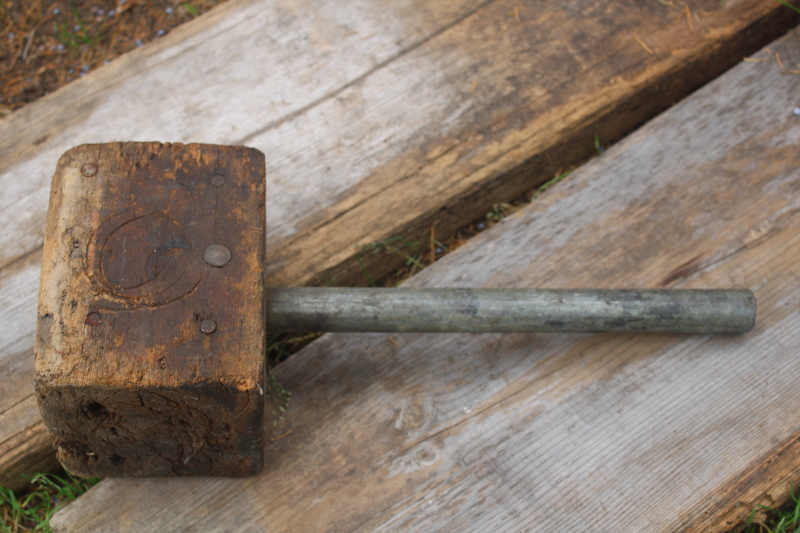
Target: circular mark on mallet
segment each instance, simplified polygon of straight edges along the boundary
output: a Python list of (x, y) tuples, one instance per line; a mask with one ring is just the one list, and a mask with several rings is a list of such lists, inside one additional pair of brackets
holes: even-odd
[(206, 319), (201, 322), (200, 329), (203, 333), (207, 334), (211, 334), (215, 332), (217, 328), (216, 322), (210, 319)]
[(96, 312), (88, 313), (85, 323), (90, 326), (95, 327), (100, 326), (102, 322), (100, 315)]
[(207, 247), (204, 254), (204, 260), (210, 265), (219, 268), (224, 266), (231, 260), (231, 252), (224, 246), (216, 244), (212, 244)]
[(220, 187), (225, 184), (226, 180), (226, 178), (222, 175), (216, 174), (218, 175), (214, 175), (211, 179), (211, 184), (216, 187)]
[(81, 167), (81, 173), (86, 177), (92, 177), (96, 175), (98, 171), (98, 166), (95, 164), (86, 164)]
[(192, 247), (187, 236), (177, 221), (159, 214), (152, 214), (139, 217), (126, 221), (113, 230), (102, 244), (100, 259), (101, 272), (110, 293), (127, 298), (155, 297), (174, 285), (182, 279), (192, 258)]
[(101, 224), (89, 241), (87, 252), (87, 267), (93, 283), (104, 295), (104, 301), (113, 308), (124, 307), (156, 307), (184, 297), (196, 287), (207, 267), (202, 259), (203, 248), (197, 249), (180, 223), (162, 213), (144, 213), (139, 208), (118, 213)]

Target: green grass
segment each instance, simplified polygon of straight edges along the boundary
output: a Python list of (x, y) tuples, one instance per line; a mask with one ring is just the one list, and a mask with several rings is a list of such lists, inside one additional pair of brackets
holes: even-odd
[(55, 512), (78, 497), (100, 481), (100, 478), (78, 479), (67, 473), (65, 478), (52, 474), (36, 474), (31, 479), (31, 486), (28, 491), (20, 495), (16, 495), (9, 489), (0, 487), (0, 515), (3, 519), (0, 523), (0, 533), (50, 532), (49, 521)]
[(779, 509), (775, 509), (764, 505), (760, 505), (751, 512), (744, 533), (800, 533), (800, 495), (796, 494), (793, 485), (790, 492), (791, 498), (784, 506)]
[(368, 244), (361, 248), (363, 252), (371, 252), (376, 255), (382, 251), (391, 254), (397, 254), (406, 259), (406, 266), (410, 266), (415, 263), (420, 269), (426, 267), (420, 261), (419, 241), (411, 241), (401, 237), (393, 237), (384, 240)]
[[(291, 392), (287, 391), (268, 371), (265, 394), (268, 401), (273, 407), (272, 416), (273, 414), (273, 426), (277, 426), (278, 423), (284, 419), (284, 415), (289, 406), (291, 396)], [(313, 334), (315, 339), (320, 334)]]
[(787, 1), (783, 0), (774, 0), (779, 3), (800, 14), (800, 8), (788, 3)]
[(595, 134), (594, 139), (594, 145), (597, 155), (601, 155), (605, 149), (602, 145), (600, 141), (600, 136)]
[(181, 4), (183, 8), (185, 8), (188, 13), (189, 13), (195, 17), (199, 16), (199, 12), (195, 7), (188, 3), (183, 3), (185, 4)]
[(542, 193), (552, 186), (561, 181), (570, 175), (575, 170), (569, 170), (571, 171), (564, 172), (556, 176), (550, 180), (541, 185), (534, 193), (531, 198), (531, 201), (537, 197)]
[(85, 27), (82, 19), (77, 9), (73, 7), (72, 11), (75, 18), (77, 29), (74, 30), (66, 25), (59, 25), (57, 39), (65, 46), (71, 48), (79, 48), (83, 46), (91, 47), (99, 43), (101, 37), (97, 35), (93, 35), (88, 32)]

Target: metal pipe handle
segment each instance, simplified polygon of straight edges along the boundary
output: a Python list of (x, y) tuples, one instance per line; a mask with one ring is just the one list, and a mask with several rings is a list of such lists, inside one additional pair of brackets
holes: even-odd
[(709, 333), (744, 333), (753, 328), (757, 304), (751, 290), (682, 290), (496, 289), (269, 288), (267, 292), (267, 331), (360, 332), (523, 332), (557, 333), (612, 332)]

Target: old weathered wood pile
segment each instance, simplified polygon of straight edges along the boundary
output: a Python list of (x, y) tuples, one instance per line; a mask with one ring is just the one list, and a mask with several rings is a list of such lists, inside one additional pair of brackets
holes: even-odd
[(760, 308), (756, 328), (745, 336), (531, 335), (331, 334), (316, 341), (272, 371), (276, 382), (293, 394), (287, 413), (264, 436), (267, 466), (251, 478), (107, 479), (56, 516), (58, 531), (247, 531), (392, 530), (727, 530), (759, 504), (777, 505), (786, 499), (798, 465), (797, 370), (798, 293), (797, 244), (800, 120), (792, 111), (800, 105), (800, 39), (797, 16), (777, 2), (629, 3), (400, 2), (387, 6), (250, 1), (232, 2), (0, 121), (0, 178), (3, 184), (0, 310), (3, 314), (0, 399), (0, 479), (4, 486), (21, 487), (24, 474), (55, 469), (51, 435), (38, 416), (31, 377), (41, 251), (50, 181), (60, 154), (87, 141), (148, 140), (249, 145), (267, 154), (267, 285), (365, 284), (362, 266), (378, 276), (395, 265), (373, 254), (354, 255), (364, 246), (394, 237), (424, 240), (432, 228), (445, 240), (461, 226), (563, 172), (606, 145), (651, 120), (522, 209), (408, 281), (407, 286), (704, 288), (742, 287), (754, 290)]

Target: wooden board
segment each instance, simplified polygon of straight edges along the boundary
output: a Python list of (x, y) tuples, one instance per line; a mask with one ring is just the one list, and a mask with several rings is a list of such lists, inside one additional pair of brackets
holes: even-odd
[(545, 193), (541, 198), (410, 280), (410, 286), (752, 288), (759, 305), (755, 330), (739, 336), (552, 335), (336, 334), (323, 336), (275, 370), (275, 378), (294, 395), (285, 419), (266, 434), (266, 470), (257, 477), (241, 480), (184, 479), (106, 480), (54, 517), (55, 531), (231, 531), (340, 531), (725, 531), (758, 503), (781, 504), (800, 466), (800, 368), (797, 351), (800, 327), (800, 117), (794, 116), (800, 76), (781, 75), (773, 51), (788, 65), (800, 64), (800, 32), (796, 31), (767, 50), (714, 81)]
[[(0, 226), (0, 278), (32, 289), (19, 295), (10, 285), (0, 285), (0, 306), (6, 326), (0, 333), (3, 350), (0, 369), (8, 378), (0, 387), (0, 485), (22, 483), (20, 462), (9, 458), (40, 454), (42, 448), (20, 449), (16, 423), (37, 433), (29, 380), (37, 267), (50, 181), (58, 156), (75, 144), (121, 140), (187, 141), (254, 146), (267, 154), (268, 191), (269, 285), (314, 284), (323, 278), (336, 284), (365, 283), (353, 256), (361, 246), (400, 234), (411, 239), (435, 226), (440, 237), (487, 211), (493, 203), (511, 199), (593, 152), (595, 134), (605, 143), (655, 114), (797, 22), (798, 18), (778, 3), (759, 0), (690, 2), (690, 13), (656, 2), (575, 2), (498, 0), (441, 2), (406, 0), (388, 6), (371, 2), (286, 2), (274, 0), (234, 1), (64, 88), (0, 122)], [(10, 421), (12, 407), (25, 410)]]

